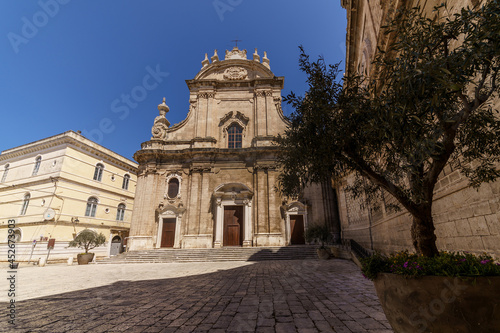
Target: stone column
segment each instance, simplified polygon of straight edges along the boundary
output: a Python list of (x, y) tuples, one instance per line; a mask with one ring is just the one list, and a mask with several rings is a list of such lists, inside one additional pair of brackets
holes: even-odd
[(255, 93), (255, 97), (256, 103), (255, 102), (256, 111), (256, 115), (255, 119), (256, 127), (256, 136), (263, 136), (267, 135), (267, 120), (266, 113), (265, 92), (263, 91), (258, 91)]
[(266, 131), (265, 135), (268, 136), (271, 128), (272, 129), (276, 127), (275, 126), (273, 114), (274, 101), (272, 95), (272, 91), (268, 90), (269, 91), (265, 91), (265, 112), (266, 118), (265, 116), (266, 122)]
[(244, 234), (243, 247), (251, 247), (252, 245), (253, 230), (252, 225), (252, 213), (251, 215), (252, 209), (251, 200), (245, 198), (244, 202), (245, 206), (244, 207)]
[(189, 201), (189, 205), (188, 205), (190, 213), (189, 214), (189, 220), (185, 222), (187, 222), (187, 234), (192, 235), (196, 233), (198, 229), (199, 217), (200, 185), (200, 172), (197, 170), (191, 170), (191, 188)]
[(224, 212), (222, 204), (222, 199), (217, 197), (216, 202), (216, 214), (215, 219), (216, 223), (215, 228), (215, 235), (214, 248), (220, 248), (222, 247), (222, 243), (223, 225)]
[(156, 239), (155, 230), (156, 223), (155, 218), (155, 207), (157, 204), (157, 199), (156, 194), (158, 179), (158, 175), (155, 169), (151, 168), (148, 168), (139, 175), (137, 183), (136, 196), (132, 216), (130, 234), (128, 244), (129, 250), (139, 250), (153, 248), (154, 239)]
[(265, 170), (257, 167), (256, 172), (256, 180), (258, 196), (257, 197), (256, 217), (258, 225), (258, 229), (257, 231), (259, 234), (264, 233), (269, 233), (268, 208), (268, 196), (266, 182), (267, 184), (267, 176)]
[(213, 119), (214, 115), (212, 115), (214, 102), (215, 93), (214, 92), (211, 92), (207, 93), (207, 108), (205, 121), (206, 121), (205, 137), (214, 137), (213, 130)]

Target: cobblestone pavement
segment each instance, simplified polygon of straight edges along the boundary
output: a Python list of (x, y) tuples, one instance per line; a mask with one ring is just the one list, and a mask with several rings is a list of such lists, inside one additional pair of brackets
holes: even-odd
[[(245, 332), (356, 332), (387, 333), (392, 332), (378, 301), (371, 281), (365, 280), (352, 262), (337, 259), (326, 261), (310, 260), (283, 261), (174, 264), (144, 264), (75, 266), (51, 265), (44, 267), (21, 267), (18, 271), (16, 285), (16, 326), (9, 324), (5, 315), (1, 315), (0, 332), (7, 332)], [(0, 305), (4, 314), (8, 306), (7, 281), (2, 277)], [(7, 269), (3, 266), (1, 270), (7, 275)]]

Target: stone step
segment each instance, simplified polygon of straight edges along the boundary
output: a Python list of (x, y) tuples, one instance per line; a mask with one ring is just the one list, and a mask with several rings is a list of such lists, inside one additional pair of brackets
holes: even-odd
[(209, 262), (232, 261), (251, 261), (274, 260), (294, 260), (317, 259), (316, 246), (290, 246), (288, 247), (270, 247), (234, 248), (206, 249), (160, 249), (137, 251), (128, 252), (113, 257), (98, 261), (98, 263), (120, 263), (175, 262)]

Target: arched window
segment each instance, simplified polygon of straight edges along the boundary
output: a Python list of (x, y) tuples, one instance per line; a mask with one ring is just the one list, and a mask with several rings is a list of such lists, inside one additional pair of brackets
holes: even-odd
[(40, 167), (42, 157), (40, 156), (38, 156), (35, 161), (35, 165), (33, 170), (32, 175), (33, 176), (37, 175), (38, 172)]
[(122, 221), (124, 220), (125, 208), (126, 208), (125, 204), (119, 204), (117, 210), (116, 220), (118, 221)]
[(6, 179), (9, 169), (10, 165), (8, 164), (7, 163), (4, 167), (4, 173), (3, 173), (1, 181), (2, 183), (6, 181)]
[(179, 181), (178, 179), (174, 177), (169, 180), (168, 187), (168, 191), (167, 193), (169, 198), (174, 198), (178, 195), (179, 191)]
[(21, 210), (20, 215), (25, 215), (28, 207), (30, 198), (30, 194), (28, 193), (24, 195), (23, 202)]
[(98, 203), (98, 199), (94, 197), (90, 197), (87, 202), (86, 210), (85, 212), (85, 216), (91, 217), (95, 217), (97, 205)]
[(99, 181), (103, 180), (102, 179), (103, 172), (104, 168), (104, 165), (100, 163), (98, 163), (95, 168), (94, 176), (93, 179)]
[(126, 174), (123, 178), (122, 189), (127, 190), (128, 190), (129, 183), (130, 177), (130, 175)]
[(235, 124), (232, 124), (228, 129), (228, 148), (241, 148), (242, 146), (242, 129), (239, 125)]

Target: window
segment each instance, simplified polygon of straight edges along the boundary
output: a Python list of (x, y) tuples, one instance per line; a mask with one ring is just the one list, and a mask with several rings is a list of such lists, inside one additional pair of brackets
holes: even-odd
[(178, 195), (179, 191), (179, 180), (176, 178), (172, 178), (169, 180), (168, 187), (168, 197), (170, 198), (174, 198)]
[(4, 173), (3, 173), (1, 181), (2, 183), (6, 181), (7, 173), (8, 175), (9, 167), (11, 165), (7, 164), (6, 164), (4, 168)]
[(119, 221), (123, 221), (124, 219), (125, 209), (125, 205), (123, 204), (119, 204), (117, 210), (116, 220)]
[(38, 156), (35, 161), (35, 165), (33, 170), (32, 175), (33, 176), (37, 175), (38, 172), (40, 167), (42, 157), (40, 156)]
[(104, 165), (100, 163), (98, 163), (95, 168), (94, 176), (93, 179), (99, 181), (103, 180), (102, 179), (102, 176), (104, 168)]
[(228, 128), (228, 148), (241, 148), (242, 146), (242, 128), (239, 126), (235, 124)]
[(86, 206), (85, 216), (94, 217), (95, 217), (97, 205), (98, 203), (98, 199), (94, 197), (90, 197), (87, 202), (87, 208)]
[(30, 194), (28, 193), (24, 195), (23, 202), (21, 210), (20, 215), (25, 215), (28, 207), (30, 198)]
[(127, 190), (128, 190), (129, 183), (130, 177), (130, 175), (126, 174), (123, 178), (122, 189)]
[(16, 243), (21, 241), (22, 236), (21, 231), (20, 229), (14, 229), (13, 233), (14, 237), (14, 239), (13, 239)]

